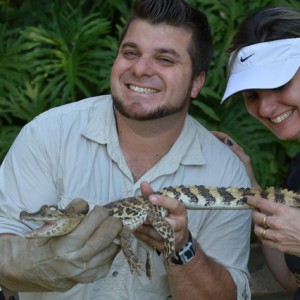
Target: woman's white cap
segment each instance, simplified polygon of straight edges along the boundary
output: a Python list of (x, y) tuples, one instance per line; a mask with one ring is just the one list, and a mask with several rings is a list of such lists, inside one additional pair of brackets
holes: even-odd
[(234, 94), (241, 91), (251, 89), (271, 89), (279, 87), (287, 83), (295, 74), (300, 66), (300, 38), (293, 38), (289, 39), (284, 39), (273, 41), (254, 44), (240, 49), (237, 53), (233, 52), (230, 57), (229, 62), (230, 67), (226, 90), (222, 99), (221, 103)]

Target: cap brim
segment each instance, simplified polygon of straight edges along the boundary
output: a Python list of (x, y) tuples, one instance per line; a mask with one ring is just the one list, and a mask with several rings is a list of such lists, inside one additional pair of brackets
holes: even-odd
[(271, 89), (279, 87), (287, 83), (296, 73), (300, 65), (300, 58), (298, 64), (294, 60), (292, 66), (290, 61), (283, 61), (266, 66), (260, 66), (237, 73), (231, 74), (228, 80), (226, 89), (223, 97), (221, 103), (234, 94), (235, 94), (244, 90), (255, 89)]

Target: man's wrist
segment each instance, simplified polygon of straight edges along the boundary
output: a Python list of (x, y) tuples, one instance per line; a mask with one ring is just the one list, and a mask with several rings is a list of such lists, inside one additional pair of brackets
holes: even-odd
[(173, 256), (171, 260), (173, 264), (178, 265), (183, 265), (188, 263), (195, 257), (196, 251), (196, 243), (193, 238), (189, 230), (189, 237), (188, 241), (179, 251), (175, 252), (175, 256)]

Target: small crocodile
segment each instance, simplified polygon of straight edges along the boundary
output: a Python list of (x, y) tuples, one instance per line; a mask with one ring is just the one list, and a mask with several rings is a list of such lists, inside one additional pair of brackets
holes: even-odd
[[(300, 207), (300, 195), (288, 190), (271, 187), (266, 189), (242, 188), (207, 187), (202, 185), (182, 186), (172, 186), (164, 188), (154, 193), (177, 199), (183, 203), (187, 209), (200, 210), (233, 210), (252, 209), (244, 200), (247, 195), (259, 196), (274, 202), (281, 203), (295, 207)], [(123, 229), (120, 234), (120, 240), (121, 248), (130, 266), (130, 270), (134, 273), (144, 269), (139, 260), (134, 253), (130, 241), (131, 232), (135, 230), (147, 220), (157, 231), (163, 238), (165, 242), (163, 255), (164, 257), (164, 262), (168, 265), (175, 252), (175, 238), (172, 228), (165, 218), (167, 215), (167, 210), (162, 207), (153, 205), (149, 200), (147, 196), (134, 196), (111, 202), (103, 206), (108, 210), (110, 216), (116, 217), (121, 219), (123, 223)], [(85, 217), (85, 213), (79, 214), (67, 210), (61, 209), (54, 205), (49, 206), (43, 205), (40, 210), (34, 213), (23, 211), (20, 214), (20, 219), (30, 221), (45, 221), (45, 226), (26, 234), (26, 238), (50, 237), (64, 235), (72, 231), (81, 221)], [(147, 257), (146, 272), (148, 277), (151, 278), (151, 266), (149, 257), (149, 253), (147, 250)]]

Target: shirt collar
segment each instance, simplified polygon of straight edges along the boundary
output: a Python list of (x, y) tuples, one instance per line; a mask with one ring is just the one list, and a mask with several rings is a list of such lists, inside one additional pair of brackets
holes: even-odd
[(111, 96), (107, 96), (107, 98), (99, 101), (99, 105), (91, 112), (90, 120), (82, 134), (88, 139), (89, 139), (100, 144), (107, 144), (112, 136), (118, 136), (117, 131), (112, 101)]
[(204, 134), (199, 136), (199, 131), (196, 127), (201, 125), (190, 116), (187, 116), (185, 120), (184, 126), (181, 133), (173, 146), (169, 151), (170, 159), (178, 162), (183, 165), (202, 165), (206, 163), (205, 158), (202, 151), (202, 145), (205, 139)]
[[(199, 128), (194, 128), (201, 125), (191, 117), (187, 116), (184, 123), (184, 126), (181, 133), (167, 155), (162, 159), (167, 159), (171, 165), (179, 166), (177, 164), (190, 165), (202, 165), (206, 163), (205, 158), (201, 149), (202, 145), (205, 140), (205, 130), (200, 129), (200, 134), (203, 130), (203, 135), (199, 134)], [(111, 95), (103, 101), (99, 101), (99, 105), (92, 111), (90, 120), (86, 128), (83, 132), (83, 134), (86, 138), (101, 144), (108, 144), (109, 141), (118, 140), (118, 136)]]

